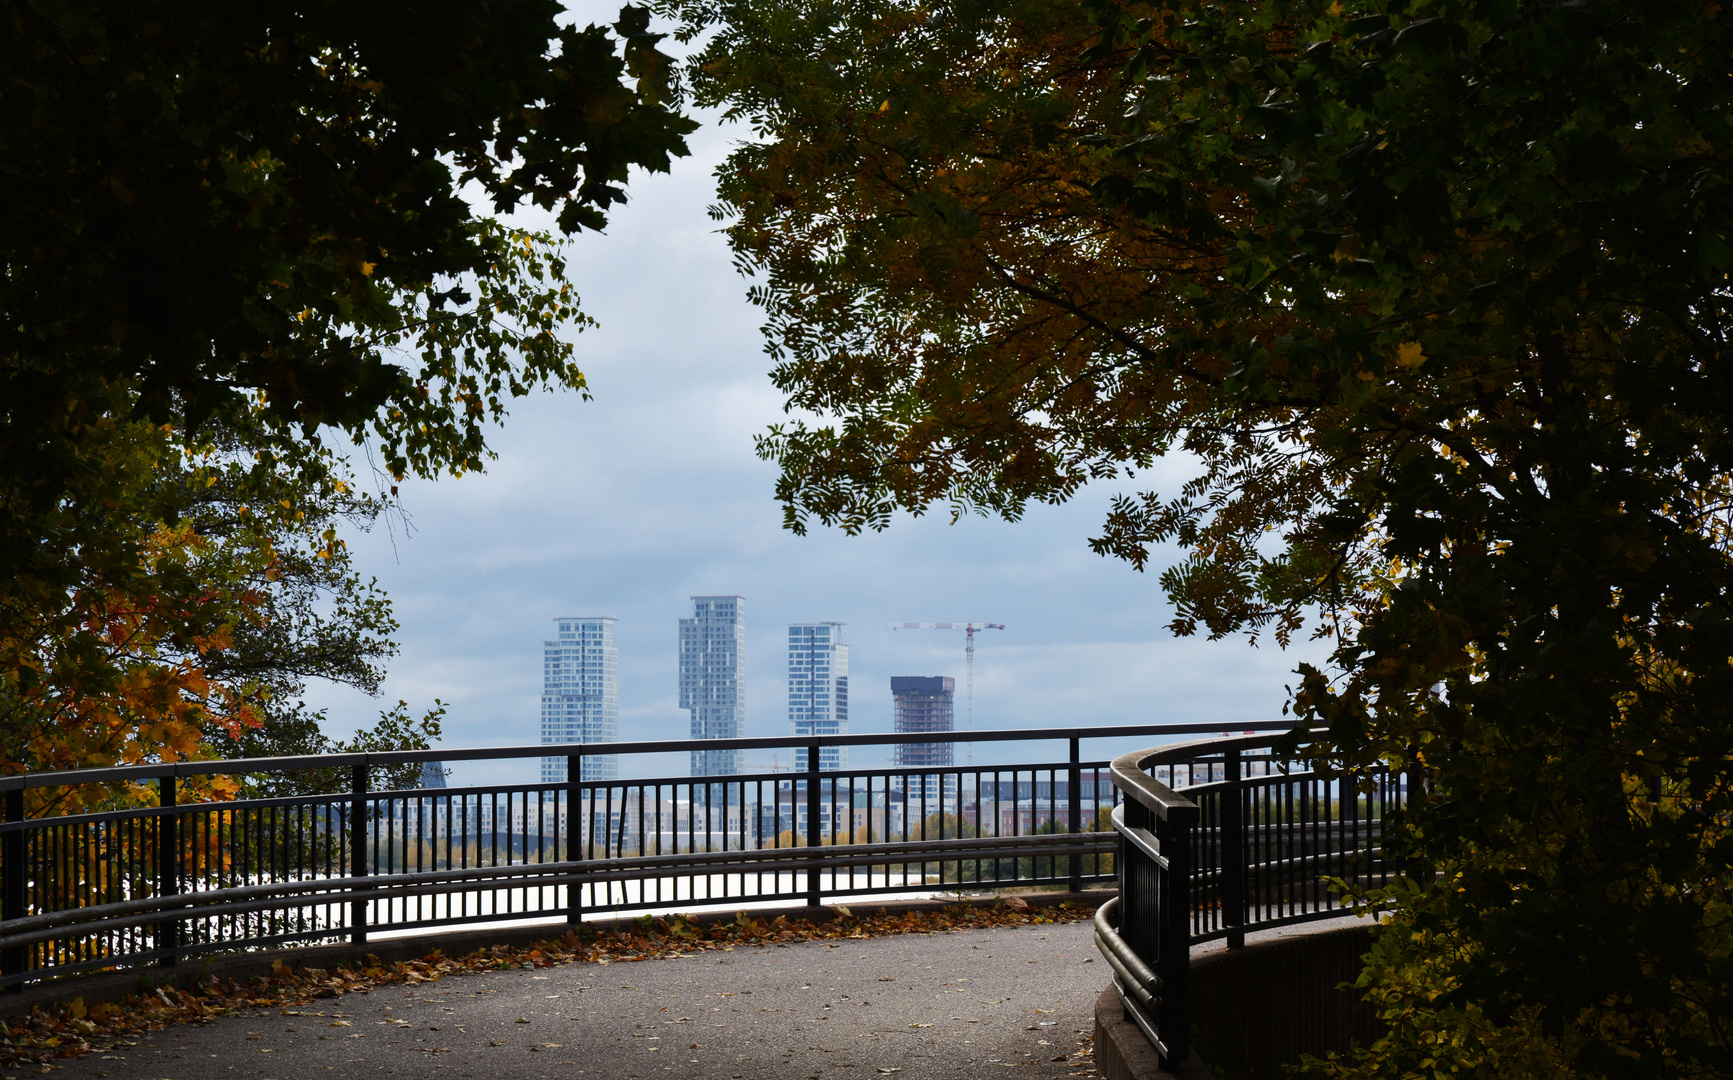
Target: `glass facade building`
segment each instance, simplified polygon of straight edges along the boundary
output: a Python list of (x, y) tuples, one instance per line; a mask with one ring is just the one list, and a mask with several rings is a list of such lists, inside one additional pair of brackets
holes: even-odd
[[(845, 735), (848, 730), (848, 647), (839, 642), (842, 623), (838, 622), (790, 624), (788, 632), (788, 708), (791, 734), (797, 736)], [(820, 771), (836, 771), (847, 767), (847, 749), (842, 747), (821, 748), (819, 765)], [(797, 747), (795, 754), (795, 769), (800, 772), (808, 769), (807, 750)]]
[[(692, 739), (738, 738), (743, 734), (745, 705), (742, 672), (744, 645), (743, 597), (735, 595), (699, 596), (692, 596), (693, 617), (679, 619), (679, 707), (690, 710)], [(691, 776), (737, 775), (744, 772), (744, 753), (736, 750), (720, 751), (694, 751), (691, 755)]]
[[(615, 616), (558, 617), (556, 640), (544, 641), (544, 692), (542, 698), (542, 744), (615, 742), (618, 738), (618, 650), (614, 634)], [(581, 780), (617, 780), (619, 759), (611, 755), (585, 755)], [(565, 756), (542, 758), (542, 783), (564, 783), (568, 778)]]

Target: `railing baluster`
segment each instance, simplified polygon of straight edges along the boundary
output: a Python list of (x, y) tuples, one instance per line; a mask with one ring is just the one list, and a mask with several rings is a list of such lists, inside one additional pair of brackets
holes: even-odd
[[(180, 855), (178, 817), (176, 812), (177, 780), (171, 775), (158, 779), (159, 807), (162, 811), (158, 818), (158, 895), (164, 898), (180, 894)], [(178, 920), (166, 920), (158, 926), (157, 948), (164, 953), (158, 962), (164, 966), (173, 966), (177, 959), (180, 925)]]
[[(350, 812), (350, 857), (349, 876), (355, 880), (355, 888), (360, 886), (359, 880), (367, 876), (367, 861), (366, 856), (367, 834), (366, 823), (369, 782), (368, 767), (364, 764), (352, 765)], [(350, 941), (354, 944), (364, 944), (367, 939), (367, 901), (353, 900), (350, 906)]]
[(1165, 1048), (1161, 1064), (1165, 1066), (1185, 1061), (1189, 1055), (1189, 978), (1190, 922), (1189, 885), (1191, 878), (1191, 834), (1196, 812), (1195, 807), (1187, 814), (1172, 809), (1158, 825), (1161, 852), (1169, 864), (1158, 876), (1158, 936), (1156, 971), (1162, 982), (1161, 1008), (1158, 1017), (1158, 1033)]
[[(23, 918), (27, 912), (27, 889), (29, 878), (27, 863), (28, 833), (19, 828), (6, 833), (0, 848), (0, 917), (7, 921)], [(27, 947), (17, 946), (0, 953), (0, 973), (8, 977), (21, 977), (26, 973), (28, 954)], [(4, 792), (4, 817), (9, 824), (24, 822), (24, 790), (20, 787)], [(6, 987), (6, 992), (20, 992), (23, 988), (23, 982), (13, 982)]]
[[(819, 812), (820, 742), (815, 740), (808, 744), (806, 777), (807, 789), (807, 856), (815, 859), (820, 850), (821, 836)], [(816, 863), (807, 870), (807, 905), (817, 907), (821, 901), (820, 872)]]
[(1221, 794), (1220, 835), (1219, 849), (1221, 864), (1219, 886), (1224, 925), (1229, 929), (1226, 940), (1227, 948), (1239, 948), (1245, 945), (1245, 917), (1243, 808), (1242, 767), (1241, 750), (1234, 748), (1226, 751), (1224, 763), (1226, 787)]
[[(566, 803), (565, 846), (565, 860), (576, 861), (582, 858), (582, 815), (581, 805), (582, 753), (567, 755), (567, 781), (565, 787)], [(566, 916), (568, 925), (576, 926), (582, 923), (583, 905), (582, 884), (575, 882), (566, 886), (567, 892)]]
[[(1068, 788), (1067, 813), (1069, 824), (1068, 832), (1076, 838), (1082, 833), (1081, 787), (1082, 777), (1080, 749), (1080, 739), (1073, 735), (1069, 740)], [(1067, 857), (1068, 867), (1068, 890), (1074, 893), (1082, 891), (1082, 857), (1074, 852)]]

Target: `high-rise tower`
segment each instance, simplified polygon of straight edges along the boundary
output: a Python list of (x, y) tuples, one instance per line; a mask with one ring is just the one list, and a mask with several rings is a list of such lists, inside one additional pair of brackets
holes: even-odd
[[(544, 692), (542, 698), (542, 744), (615, 742), (618, 738), (618, 651), (614, 635), (614, 616), (558, 617), (556, 640), (544, 641)], [(619, 759), (611, 755), (585, 756), (581, 780), (617, 780)], [(542, 783), (564, 783), (568, 778), (565, 756), (542, 759)]]
[[(744, 725), (744, 689), (742, 671), (744, 644), (743, 597), (734, 595), (692, 596), (693, 616), (679, 620), (679, 706), (691, 712), (691, 738), (696, 739), (740, 738)], [(738, 750), (694, 751), (690, 757), (693, 776), (735, 775), (744, 772), (744, 754)]]
[[(790, 625), (788, 635), (788, 706), (791, 735), (799, 736), (845, 735), (848, 730), (848, 648), (839, 641), (842, 622), (820, 622)], [(838, 771), (847, 767), (847, 750), (842, 747), (825, 747), (820, 750), (819, 767), (822, 771)], [(796, 748), (795, 768), (804, 771), (808, 766), (806, 749)]]

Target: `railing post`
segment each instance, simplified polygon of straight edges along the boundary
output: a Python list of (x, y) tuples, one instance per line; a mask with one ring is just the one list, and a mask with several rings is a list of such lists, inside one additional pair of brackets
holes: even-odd
[[(159, 778), (159, 807), (166, 812), (158, 815), (158, 895), (164, 897), (178, 895), (181, 890), (180, 846), (178, 840), (178, 815), (174, 812), (177, 802), (177, 779), (172, 775)], [(177, 919), (157, 924), (158, 947), (163, 954), (158, 961), (161, 966), (173, 966), (176, 962), (179, 943), (180, 924)]]
[[(814, 860), (818, 858), (822, 835), (819, 811), (820, 757), (820, 743), (815, 739), (808, 747), (808, 759), (806, 773), (808, 822), (807, 835), (808, 857)], [(807, 884), (807, 903), (811, 906), (818, 906), (821, 901), (821, 890), (820, 871), (815, 861), (808, 871)]]
[(1193, 821), (1190, 815), (1170, 810), (1159, 836), (1160, 850), (1169, 865), (1159, 874), (1157, 974), (1161, 980), (1161, 1001), (1157, 1019), (1158, 1034), (1167, 1052), (1160, 1063), (1164, 1068), (1185, 1062), (1189, 1056), (1189, 971)]
[[(16, 829), (6, 834), (0, 849), (0, 917), (7, 921), (24, 918), (27, 907), (28, 874), (26, 866), (28, 836), (24, 830)], [(7, 976), (22, 976), (27, 969), (28, 955), (26, 947), (13, 947), (0, 954), (0, 972)], [(5, 821), (12, 823), (24, 821), (24, 793), (22, 787), (5, 792), (4, 801)], [(6, 987), (6, 992), (14, 993), (23, 991), (23, 982), (15, 982)]]
[[(583, 848), (582, 840), (585, 816), (582, 809), (581, 792), (582, 753), (567, 755), (567, 781), (565, 787), (567, 807), (566, 820), (566, 860), (572, 862), (581, 861)], [(567, 885), (567, 925), (577, 926), (581, 924), (583, 911), (582, 884), (574, 882)]]
[(1227, 948), (1242, 948), (1245, 943), (1244, 925), (1246, 913), (1244, 871), (1247, 862), (1244, 841), (1242, 763), (1241, 751), (1236, 748), (1225, 751), (1225, 777), (1227, 785), (1221, 796), (1220, 847), (1222, 866), (1220, 881), (1223, 922), (1229, 929), (1226, 939)]
[[(1069, 787), (1068, 804), (1069, 830), (1074, 837), (1082, 833), (1080, 738), (1074, 735), (1069, 738)], [(1068, 890), (1075, 893), (1082, 891), (1082, 856), (1074, 852), (1068, 857), (1069, 875)]]
[[(349, 874), (352, 879), (363, 879), (368, 873), (366, 852), (367, 834), (366, 820), (369, 771), (365, 764), (352, 765), (350, 823), (350, 861)], [(350, 939), (353, 944), (364, 944), (367, 939), (367, 902), (363, 900), (351, 900)], [(354, 887), (359, 889), (360, 883), (356, 880)]]

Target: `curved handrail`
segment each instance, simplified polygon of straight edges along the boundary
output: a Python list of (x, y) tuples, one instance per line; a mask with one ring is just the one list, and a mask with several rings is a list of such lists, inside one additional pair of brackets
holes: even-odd
[(1129, 798), (1134, 799), (1163, 818), (1173, 814), (1194, 814), (1198, 808), (1194, 802), (1147, 774), (1142, 766), (1150, 751), (1140, 750), (1121, 755), (1111, 762), (1110, 773), (1116, 787)]
[[(0, 823), (0, 891), (9, 917), (0, 922), (0, 985), (126, 963), (296, 940), (364, 939), (369, 928), (422, 927), (540, 916), (579, 920), (585, 910), (634, 910), (676, 906), (959, 888), (1080, 887), (1127, 874), (1128, 860), (1167, 870), (1170, 852), (1184, 885), (1164, 908), (1180, 943), (1235, 931), (1187, 932), (1185, 919), (1240, 890), (1236, 875), (1290, 875), (1331, 868), (1332, 851), (1376, 834), (1224, 818), (1229, 791), (1319, 783), (1311, 772), (1214, 779), (1242, 751), (1269, 746), (1292, 726), (1260, 724), (1267, 734), (1191, 740), (1088, 763), (1078, 756), (1079, 739), (1201, 733), (1203, 725), (1143, 725), (941, 733), (516, 747), (194, 763), (38, 774), (0, 779), (9, 818), (28, 787), (154, 776), (165, 784), (164, 806)], [(927, 767), (624, 780), (587, 780), (386, 792), (366, 790), (364, 766), (412, 761), (794, 746), (1069, 739), (1070, 762), (936, 768)], [(355, 770), (357, 790), (217, 803), (174, 803), (174, 777), (216, 772), (252, 773), (338, 766)], [(1186, 988), (1137, 937), (1148, 903), (1122, 886), (1122, 896), (1097, 921), (1098, 944), (1123, 944), (1109, 963), (1141, 1008), (1156, 1009)], [(429, 827), (447, 848), (427, 866), (407, 853)], [(1259, 853), (1230, 866), (1209, 854), (1231, 836)], [(17, 897), (22, 873), (35, 898), (36, 914)], [(1111, 832), (1093, 832), (1118, 793)], [(928, 841), (932, 828), (983, 834)], [(1199, 783), (1179, 785), (1186, 766)], [(289, 864), (274, 861), (299, 844)]]
[(1093, 918), (1094, 938), (1097, 946), (1121, 980), (1147, 1005), (1153, 1007), (1159, 1006), (1159, 992), (1162, 987), (1162, 980), (1137, 953), (1124, 944), (1118, 933), (1116, 922), (1119, 916), (1120, 897), (1115, 897), (1101, 904)]
[[(1116, 757), (1110, 767), (1113, 780), (1122, 792), (1164, 817), (1171, 812), (1189, 813), (1197, 809), (1194, 800), (1150, 775), (1149, 770), (1166, 765), (1189, 763), (1233, 751), (1266, 748), (1291, 732), (1294, 725), (1281, 725), (1282, 733), (1274, 736), (1262, 734), (1198, 740), (1132, 751)], [(1208, 785), (1188, 785), (1185, 790), (1195, 795)], [(1273, 727), (1278, 726), (1252, 724), (1247, 727)]]
[[(1387, 766), (1354, 775), (1326, 775), (1307, 769), (1290, 770), (1287, 759), (1244, 752), (1272, 747), (1286, 735), (1257, 734), (1155, 747), (1119, 755), (1111, 764), (1111, 777), (1125, 800), (1112, 814), (1119, 841), (1116, 868), (1122, 889), (1110, 913), (1096, 915), (1096, 945), (1113, 968), (1123, 1005), (1167, 1065), (1188, 1058), (1188, 974), (1191, 945), (1225, 936), (1231, 948), (1242, 944), (1246, 932), (1355, 913), (1321, 888), (1327, 878), (1388, 879), (1393, 869), (1384, 857), (1384, 816), (1407, 799), (1404, 783)], [(1196, 779), (1201, 765), (1205, 781), (1176, 788), (1153, 775), (1165, 767), (1173, 780), (1182, 766)], [(1281, 772), (1252, 773), (1254, 761)], [(1159, 997), (1150, 989), (1152, 975), (1164, 991)], [(1371, 779), (1369, 795), (1359, 789), (1364, 779)]]

